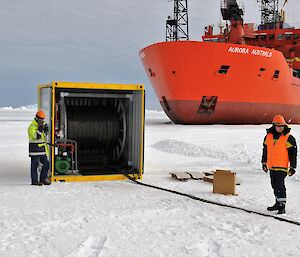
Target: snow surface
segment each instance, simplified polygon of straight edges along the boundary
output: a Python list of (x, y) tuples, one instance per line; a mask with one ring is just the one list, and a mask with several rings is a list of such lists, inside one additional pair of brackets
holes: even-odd
[[(27, 152), (27, 128), (35, 112), (35, 108), (1, 108), (0, 113), (0, 205), (0, 256), (39, 256), (95, 257), (102, 256), (115, 257), (198, 256), (216, 257), (227, 256), (273, 256), (300, 256), (300, 227), (295, 225), (241, 211), (199, 202), (185, 197), (137, 185), (129, 181), (113, 181), (70, 183), (55, 183), (50, 186), (36, 187), (30, 186), (29, 169), (30, 162)], [(260, 168), (262, 141), (267, 125), (254, 126), (246, 125), (242, 126), (208, 125), (201, 126), (173, 125), (163, 112), (147, 111), (145, 131), (145, 172), (143, 182), (160, 186), (195, 195), (199, 197), (266, 213), (266, 207), (274, 203), (274, 199), (268, 176)], [(178, 182), (170, 177), (169, 171), (210, 171), (218, 168), (230, 169), (236, 172), (242, 184), (237, 187), (238, 196), (227, 196), (212, 193), (212, 184), (201, 181)], [(300, 171), (295, 176), (286, 178), (288, 199), (287, 206), (287, 214), (281, 216), (289, 219), (300, 221)], [(300, 139), (300, 126), (292, 125), (292, 132), (296, 139)]]

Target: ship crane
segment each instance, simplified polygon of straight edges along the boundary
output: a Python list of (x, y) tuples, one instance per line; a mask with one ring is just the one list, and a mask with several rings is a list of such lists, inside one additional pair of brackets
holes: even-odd
[[(259, 30), (270, 29), (283, 28), (283, 26), (285, 14), (284, 10), (279, 11), (279, 0), (257, 0), (258, 3), (260, 3), (261, 11), (261, 23), (259, 27)], [(282, 7), (283, 9), (287, 2), (287, 0), (285, 0), (283, 5)]]
[(244, 34), (243, 21), (244, 9), (243, 5), (239, 3), (235, 0), (222, 0), (221, 11), (223, 19), (223, 20), (228, 21), (231, 23), (229, 35), (228, 42), (238, 44), (245, 44)]
[(173, 0), (174, 2), (174, 8), (173, 17), (169, 16), (168, 17), (166, 21), (166, 41), (185, 41), (189, 40), (188, 18), (188, 15), (187, 0)]
[(232, 21), (233, 20), (239, 21), (243, 21), (244, 9), (244, 7), (241, 7), (241, 4), (237, 4), (239, 3), (235, 0), (223, 0), (221, 8), (221, 11), (223, 19), (224, 20)]

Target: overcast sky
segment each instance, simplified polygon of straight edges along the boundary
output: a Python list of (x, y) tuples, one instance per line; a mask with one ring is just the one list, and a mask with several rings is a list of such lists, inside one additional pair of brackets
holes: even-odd
[[(149, 83), (138, 56), (138, 50), (150, 44), (165, 40), (165, 20), (168, 15), (172, 15), (173, 9), (173, 1), (163, 0), (51, 0), (44, 1), (38, 0), (1, 0), (0, 14), (0, 106), (17, 106), (35, 104), (37, 96), (37, 84), (49, 82), (54, 80), (69, 81), (84, 81), (104, 83), (144, 83), (146, 88), (146, 104), (148, 109), (159, 109), (159, 104)], [(188, 0), (189, 16), (190, 39), (199, 41), (206, 25), (211, 24), (217, 25), (220, 20), (220, 0)], [(300, 26), (300, 0), (288, 0), (287, 13), (289, 23)], [(244, 0), (246, 11), (245, 22), (260, 22), (259, 6), (255, 0)]]

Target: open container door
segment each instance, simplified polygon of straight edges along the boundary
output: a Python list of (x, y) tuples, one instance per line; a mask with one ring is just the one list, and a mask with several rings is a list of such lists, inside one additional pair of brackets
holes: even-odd
[(47, 124), (49, 128), (49, 132), (47, 136), (47, 140), (49, 149), (49, 155), (48, 157), (50, 161), (50, 165), (49, 170), (51, 173), (52, 169), (52, 157), (51, 159), (52, 153), (52, 149), (51, 145), (53, 144), (53, 137), (52, 133), (53, 129), (53, 120), (52, 115), (53, 117), (52, 102), (53, 96), (52, 85), (50, 84), (47, 84), (43, 85), (39, 85), (38, 88), (38, 110), (40, 110), (44, 111), (46, 115), (45, 119), (45, 123)]

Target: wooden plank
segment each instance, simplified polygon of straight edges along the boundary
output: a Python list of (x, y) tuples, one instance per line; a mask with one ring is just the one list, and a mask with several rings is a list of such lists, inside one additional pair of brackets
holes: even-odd
[(192, 177), (185, 172), (170, 172), (169, 175), (170, 173), (171, 177), (176, 179), (180, 181), (187, 181), (188, 179), (192, 179), (190, 178)]

